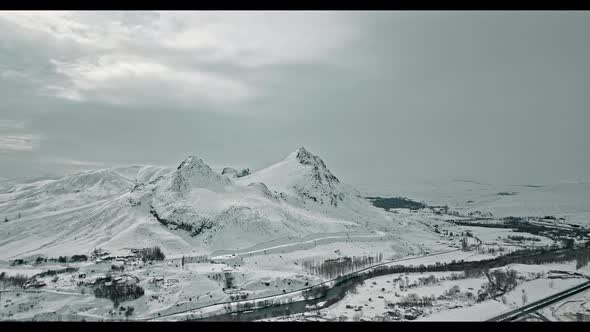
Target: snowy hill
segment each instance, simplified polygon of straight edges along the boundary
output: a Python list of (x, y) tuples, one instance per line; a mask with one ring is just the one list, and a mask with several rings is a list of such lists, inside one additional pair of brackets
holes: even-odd
[(387, 224), (391, 226), (391, 216), (385, 213), (380, 209), (376, 209), (366, 200), (362, 197), (361, 193), (350, 186), (343, 183), (331, 173), (322, 159), (301, 147), (281, 161), (237, 180), (240, 183), (245, 184), (255, 182), (260, 182), (266, 184), (268, 188), (293, 205), (319, 212), (335, 217), (360, 222), (371, 220), (378, 222), (385, 220)]
[(417, 232), (427, 237), (428, 232), (423, 225), (400, 218), (374, 207), (352, 188), (342, 183), (331, 173), (322, 160), (302, 147), (280, 162), (246, 176), (232, 177), (215, 172), (197, 156), (189, 156), (175, 169), (135, 166), (85, 172), (55, 180), (40, 181), (13, 187), (12, 193), (2, 193), (4, 200), (0, 204), (0, 215), (21, 212), (22, 218), (0, 224), (0, 259), (37, 253), (50, 256), (80, 254), (98, 247), (112, 250), (160, 245), (167, 254), (177, 255), (194, 252), (205, 253), (217, 250), (245, 248), (273, 240), (287, 237), (296, 238), (317, 234), (351, 233), (364, 234), (382, 234), (384, 230), (393, 231), (398, 237), (408, 232)]

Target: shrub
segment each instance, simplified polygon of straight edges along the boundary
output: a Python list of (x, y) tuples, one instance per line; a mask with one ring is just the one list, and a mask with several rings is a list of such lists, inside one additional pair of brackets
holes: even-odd
[(485, 274), (488, 279), (488, 282), (483, 291), (480, 295), (480, 299), (483, 299), (487, 296), (491, 296), (502, 295), (514, 289), (517, 285), (517, 272), (514, 270), (503, 271), (503, 270), (498, 269), (491, 272), (487, 271), (486, 270)]
[(161, 261), (165, 259), (165, 256), (161, 249), (157, 246), (154, 247), (141, 249), (139, 252), (139, 254), (141, 258), (144, 262), (155, 260)]
[(97, 280), (94, 291), (94, 295), (99, 298), (107, 298), (113, 301), (115, 308), (121, 302), (129, 300), (133, 300), (140, 297), (144, 295), (144, 289), (138, 285), (134, 284), (130, 284), (125, 282), (120, 282), (111, 278), (107, 276), (108, 277)]
[(10, 265), (13, 266), (25, 264), (27, 263), (27, 261), (22, 259), (17, 259), (10, 261)]
[(96, 248), (91, 252), (90, 257), (92, 259), (96, 259), (106, 254), (107, 252), (99, 248)]
[(574, 239), (568, 238), (563, 238), (561, 241), (563, 246), (568, 249), (570, 249), (574, 247), (574, 243), (575, 243)]
[(478, 269), (470, 269), (464, 271), (465, 278), (478, 278), (484, 274), (484, 273), (482, 270)]
[(27, 281), (35, 279), (33, 278), (35, 277), (30, 278), (25, 275), (21, 274), (17, 274), (13, 276), (8, 276), (3, 272), (0, 276), (0, 280), (4, 285), (9, 286), (13, 286), (21, 288), (23, 288)]
[(421, 299), (416, 293), (413, 293), (409, 294), (400, 300), (399, 304), (402, 306), (411, 306), (420, 305), (421, 303)]
[(111, 265), (111, 269), (114, 271), (124, 271), (124, 266)]
[(225, 288), (230, 289), (234, 287), (234, 278), (231, 273), (227, 272), (225, 272), (224, 275), (224, 280)]
[(71, 263), (72, 262), (77, 262), (86, 261), (88, 260), (88, 256), (84, 255), (75, 255), (70, 258)]
[(77, 268), (69, 267), (66, 268), (58, 270), (48, 270), (40, 273), (35, 276), (42, 278), (41, 277), (57, 275), (57, 274), (74, 272), (78, 270)]
[(454, 285), (446, 292), (448, 296), (453, 296), (459, 293), (460, 293), (460, 287), (458, 285)]
[(536, 237), (528, 237), (517, 235), (510, 235), (509, 234), (508, 239), (515, 241), (522, 241), (526, 240), (538, 242), (542, 240)]
[[(311, 299), (320, 297), (324, 296), (326, 292), (329, 288), (327, 285), (323, 284), (322, 285), (314, 286), (310, 288), (303, 291), (302, 294), (305, 299)], [(354, 292), (356, 289), (355, 287), (350, 291)], [(356, 282), (355, 285), (356, 287)]]

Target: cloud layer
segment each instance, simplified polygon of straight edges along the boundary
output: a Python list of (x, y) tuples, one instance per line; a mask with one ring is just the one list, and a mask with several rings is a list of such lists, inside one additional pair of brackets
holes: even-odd
[(589, 13), (581, 12), (258, 12), (4, 12), (0, 12), (0, 177), (24, 176), (128, 163), (175, 165), (189, 154), (196, 154), (219, 166), (263, 167), (303, 145), (321, 156), (336, 175), (359, 188), (397, 188), (397, 183), (419, 179), (469, 179), (481, 182), (543, 183), (589, 175), (590, 155), (586, 151), (590, 136), (590, 65)]
[[(44, 50), (46, 77), (35, 76), (39, 94), (58, 97), (77, 102), (94, 101), (120, 105), (166, 105), (171, 103), (190, 108), (198, 107), (200, 103), (224, 106), (252, 100), (264, 93), (260, 82), (252, 78), (258, 69), (279, 65), (305, 63), (337, 63), (333, 59), (339, 51), (356, 37), (355, 28), (345, 15), (334, 13), (234, 12), (4, 12), (0, 13), (0, 28), (5, 27), (2, 37), (6, 40), (29, 41)], [(29, 77), (25, 69), (5, 68), (1, 75), (15, 79)], [(235, 68), (232, 73), (226, 68)]]

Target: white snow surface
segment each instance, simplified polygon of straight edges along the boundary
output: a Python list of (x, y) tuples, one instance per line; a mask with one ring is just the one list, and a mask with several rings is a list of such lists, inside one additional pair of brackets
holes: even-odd
[(536, 184), (504, 185), (483, 183), (466, 180), (456, 180), (449, 182), (432, 182), (419, 185), (414, 184), (407, 186), (396, 184), (396, 188), (386, 193), (380, 193), (381, 196), (397, 196), (401, 195), (425, 202), (431, 205), (447, 205), (457, 211), (466, 214), (470, 212), (480, 211), (484, 213), (491, 213), (494, 217), (523, 216), (533, 216), (542, 217), (547, 216), (564, 217), (567, 223), (571, 223), (590, 226), (590, 182), (580, 181), (565, 181), (549, 184)]
[(158, 245), (170, 256), (195, 253), (209, 253), (216, 250), (248, 248), (264, 242), (287, 237), (303, 237), (318, 233), (378, 234), (383, 231), (402, 237), (405, 232), (423, 238), (434, 237), (428, 227), (411, 219), (403, 218), (374, 207), (352, 188), (341, 183), (327, 168), (322, 160), (301, 147), (280, 162), (246, 176), (238, 178), (225, 176), (214, 171), (197, 156), (189, 156), (175, 170), (152, 166), (129, 166), (83, 172), (56, 179), (19, 183), (3, 182), (0, 193), (0, 216), (8, 216), (9, 222), (0, 222), (0, 259), (11, 259), (39, 254), (51, 257), (88, 253), (96, 247), (113, 251)]

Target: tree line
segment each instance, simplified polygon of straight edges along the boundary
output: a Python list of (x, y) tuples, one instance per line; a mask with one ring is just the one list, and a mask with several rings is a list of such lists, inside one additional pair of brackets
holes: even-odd
[(382, 262), (384, 254), (380, 253), (374, 256), (364, 256), (356, 257), (358, 256), (349, 257), (347, 256), (336, 259), (330, 259), (322, 262), (310, 261), (303, 261), (302, 266), (305, 271), (311, 274), (327, 278), (333, 278), (340, 275), (344, 275), (370, 266), (374, 264)]

